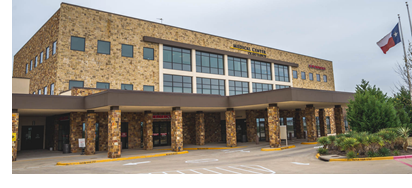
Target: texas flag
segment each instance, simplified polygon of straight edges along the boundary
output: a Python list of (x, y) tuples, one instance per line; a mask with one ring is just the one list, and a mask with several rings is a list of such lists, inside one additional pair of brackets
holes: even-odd
[(400, 36), (398, 24), (397, 24), (391, 32), (391, 33), (388, 34), (378, 42), (377, 43), (377, 44), (382, 50), (384, 54), (391, 48), (400, 42), (401, 42), (401, 38)]

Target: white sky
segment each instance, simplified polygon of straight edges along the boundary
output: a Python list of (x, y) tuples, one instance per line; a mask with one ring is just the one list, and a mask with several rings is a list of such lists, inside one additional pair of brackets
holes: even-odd
[[(64, 2), (124, 15), (151, 21), (160, 21), (155, 18), (164, 18), (163, 23), (175, 26), (261, 45), (296, 53), (333, 61), (336, 91), (355, 91), (355, 85), (360, 83), (363, 78), (390, 94), (395, 90), (394, 85), (399, 83), (400, 79), (394, 70), (397, 62), (402, 62), (403, 51), (401, 43), (389, 50), (385, 56), (376, 43), (391, 31), (398, 21), (397, 13), (401, 15), (405, 41), (412, 41), (407, 12), (404, 0), (376, 0), (372, 1), (358, 0), (337, 1), (333, 0), (314, 0), (296, 1), (274, 0), (267, 1), (257, 0), (252, 1), (240, 0), (223, 1), (219, 0), (196, 1), (184, 0), (151, 0), (147, 1), (133, 0), (118, 0), (114, 1), (106, 0), (66, 0)], [(12, 52), (13, 56), (58, 9), (62, 1), (50, 0), (12, 0)]]

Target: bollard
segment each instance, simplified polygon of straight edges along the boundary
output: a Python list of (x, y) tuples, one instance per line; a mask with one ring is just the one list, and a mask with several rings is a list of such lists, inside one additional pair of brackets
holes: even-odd
[(292, 140), (292, 133), (289, 133), (289, 140)]
[(259, 144), (259, 137), (260, 136), (256, 135), (256, 144)]

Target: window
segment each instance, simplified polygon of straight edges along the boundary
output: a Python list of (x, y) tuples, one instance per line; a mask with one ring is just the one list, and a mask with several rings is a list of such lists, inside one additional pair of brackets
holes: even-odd
[(323, 75), (323, 78), (324, 82), (327, 82), (327, 76), (325, 75)]
[(225, 96), (225, 80), (218, 79), (200, 78), (198, 77), (196, 81), (197, 81), (197, 93), (206, 94), (214, 94), (218, 95)]
[(288, 66), (274, 64), (275, 68), (275, 79), (276, 81), (280, 81), (289, 82), (289, 75)]
[(271, 84), (254, 83), (252, 83), (252, 84), (253, 92), (257, 92), (268, 91), (273, 90), (273, 85)]
[(49, 52), (50, 50), (48, 46), (46, 49), (46, 61), (49, 57)]
[(317, 81), (320, 81), (320, 76), (321, 75), (317, 74), (316, 73)]
[(37, 93), (35, 92), (32, 93), (33, 95)]
[(110, 42), (104, 41), (102, 41), (98, 40), (97, 49), (97, 53), (106, 54), (110, 55)]
[[(85, 51), (85, 38), (76, 37), (72, 36), (71, 39), (71, 50), (81, 51)], [(55, 50), (54, 51), (55, 53)]]
[(145, 48), (144, 46), (143, 51), (143, 55), (144, 57), (142, 58), (149, 60), (154, 60), (154, 49), (150, 48)]
[(245, 59), (238, 58), (232, 57), (228, 57), (228, 68), (229, 76), (247, 77), (248, 77), (248, 73), (247, 60)]
[(191, 57), (190, 50), (172, 47), (167, 46), (163, 46), (163, 68), (169, 69), (182, 70), (187, 71), (191, 71)]
[(121, 90), (133, 90), (133, 85), (131, 84), (121, 84)]
[(38, 91), (38, 95), (41, 95), (42, 93), (40, 88)]
[(268, 80), (272, 80), (271, 73), (271, 63), (260, 62), (258, 61), (252, 60), (251, 63), (252, 74), (252, 78), (263, 79)]
[(297, 78), (296, 79), (298, 78), (297, 71), (293, 71), (293, 78)]
[(328, 116), (326, 116), (326, 119), (327, 131), (329, 135), (331, 133), (330, 126), (330, 117)]
[(96, 84), (96, 88), (105, 89), (110, 89), (110, 84), (108, 83), (97, 82)]
[(223, 60), (223, 55), (213, 54), (212, 53), (200, 52), (197, 51), (196, 54), (196, 72), (208, 73), (224, 75)]
[(48, 93), (47, 89), (48, 89), (46, 85), (44, 88), (44, 95), (47, 95)]
[(28, 72), (28, 64), (26, 64), (26, 67), (25, 74), (29, 73)]
[(248, 82), (234, 81), (229, 81), (229, 95), (237, 95), (250, 93), (249, 92)]
[(84, 82), (82, 81), (78, 81), (70, 80), (69, 83), (69, 89), (72, 89), (74, 87), (80, 87), (80, 88), (84, 87)]
[(281, 89), (288, 88), (291, 86), (281, 85), (276, 85), (276, 89)]
[(53, 44), (52, 49), (52, 54), (53, 56), (56, 52), (56, 46), (57, 42), (56, 40)]
[(37, 67), (38, 63), (38, 57), (36, 55), (35, 60), (35, 67)]
[(154, 91), (154, 86), (152, 86), (144, 85), (143, 87), (143, 91)]
[(163, 87), (164, 92), (168, 92), (187, 93), (192, 93), (192, 77), (185, 76), (171, 75), (164, 74), (163, 80), (164, 79)]
[(54, 83), (50, 85), (50, 95), (54, 95)]
[(309, 78), (312, 82), (314, 78), (313, 77), (313, 73), (309, 73)]
[(123, 57), (133, 57), (133, 46), (131, 45), (122, 44), (122, 52), (121, 52)]
[(43, 63), (43, 52), (41, 52), (40, 55), (40, 64)]
[(301, 72), (301, 79), (306, 80), (306, 76), (305, 72)]
[(30, 72), (32, 70), (33, 62), (33, 60), (31, 60), (30, 63)]

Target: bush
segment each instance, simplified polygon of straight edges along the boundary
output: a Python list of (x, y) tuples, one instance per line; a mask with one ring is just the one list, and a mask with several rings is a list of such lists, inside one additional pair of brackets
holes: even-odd
[(356, 158), (357, 155), (356, 154), (354, 151), (349, 151), (346, 155), (347, 158), (349, 159)]
[(382, 157), (387, 156), (390, 154), (390, 150), (388, 148), (384, 147), (380, 148), (378, 151), (378, 155)]
[(318, 148), (318, 153), (322, 155), (324, 155), (328, 153), (328, 150), (323, 148)]
[(331, 145), (331, 141), (326, 137), (319, 137), (317, 142), (321, 145), (323, 145), (323, 147), (325, 150), (330, 143)]
[(377, 157), (378, 156), (375, 152), (371, 151), (368, 151), (367, 154), (368, 157)]
[(395, 150), (391, 153), (395, 156), (399, 156), (399, 154), (400, 154), (398, 150)]

